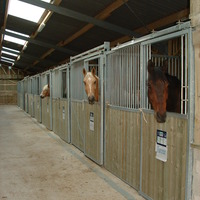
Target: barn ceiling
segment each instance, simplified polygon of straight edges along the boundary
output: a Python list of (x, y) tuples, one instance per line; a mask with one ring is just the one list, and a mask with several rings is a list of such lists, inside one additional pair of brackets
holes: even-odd
[[(111, 47), (127, 41), (134, 37), (136, 38), (149, 33), (153, 30), (159, 30), (165, 27), (171, 26), (179, 21), (187, 20), (189, 15), (189, 0), (167, 0), (163, 1), (157, 0), (53, 0), (48, 3), (40, 0), (19, 0), (22, 2), (37, 6), (46, 9), (38, 22), (33, 22), (8, 14), (8, 10), (11, 0), (1, 0), (0, 3), (0, 58), (0, 64), (14, 67), (32, 74), (41, 72), (67, 62), (71, 56), (75, 55), (102, 44), (105, 40), (111, 42)], [(22, 45), (5, 40), (5, 36), (11, 36), (16, 38), (25, 40), (27, 42)], [(29, 36), (18, 35), (15, 32), (23, 33)], [(18, 55), (8, 54), (14, 52)], [(9, 30), (16, 31), (11, 33)]]

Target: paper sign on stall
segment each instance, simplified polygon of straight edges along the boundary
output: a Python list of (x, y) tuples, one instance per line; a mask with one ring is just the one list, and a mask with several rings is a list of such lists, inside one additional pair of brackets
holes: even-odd
[(94, 113), (92, 112), (90, 112), (90, 130), (93, 131), (94, 131)]
[(156, 149), (156, 158), (164, 162), (168, 161), (167, 160), (167, 132), (161, 130), (157, 130), (157, 134)]

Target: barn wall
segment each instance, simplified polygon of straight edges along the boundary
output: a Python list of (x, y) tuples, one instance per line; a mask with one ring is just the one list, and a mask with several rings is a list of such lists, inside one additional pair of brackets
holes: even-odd
[[(85, 151), (84, 153), (93, 160), (97, 162), (98, 163), (100, 163), (101, 159), (101, 121), (101, 117), (100, 104), (98, 103), (91, 105), (89, 103), (85, 103)], [(91, 111), (94, 115), (94, 130), (91, 130), (90, 127), (90, 115)]]
[(78, 148), (82, 151), (84, 151), (84, 147), (85, 129), (85, 115), (84, 106), (84, 102), (72, 101), (71, 104), (71, 140), (72, 144)]
[[(187, 118), (182, 118), (178, 115), (168, 113), (167, 119), (165, 123), (157, 123), (153, 114), (144, 112), (145, 120), (143, 120), (142, 125), (142, 181), (141, 183), (142, 191), (153, 199), (156, 200), (163, 199), (161, 200), (176, 199), (185, 199), (185, 190), (186, 170), (187, 140)], [(155, 144), (156, 144), (156, 130), (162, 130), (167, 132), (167, 161), (163, 162), (157, 159), (156, 158)]]
[(34, 111), (35, 115), (34, 115), (38, 122), (41, 122), (41, 99), (39, 95), (34, 95)]
[(54, 132), (61, 138), (65, 141), (69, 143), (70, 141), (70, 139), (68, 131), (68, 101), (63, 99), (55, 98), (53, 98), (52, 101), (52, 107), (53, 113), (52, 111), (53, 121), (53, 132)]
[(107, 106), (106, 111), (106, 122), (105, 145), (105, 168), (126, 182), (133, 187), (139, 190), (140, 162), (140, 113), (138, 112), (126, 111), (113, 108)]
[(200, 76), (199, 78), (200, 72), (200, 1), (198, 0), (191, 0), (190, 3), (190, 17), (192, 22), (192, 26), (195, 27), (193, 34), (194, 55), (195, 73), (195, 117), (194, 138), (194, 143), (192, 146), (194, 150), (193, 159), (194, 157), (193, 166), (193, 185), (192, 192), (193, 190), (192, 200), (196, 200), (200, 199), (200, 189), (199, 191), (200, 183), (200, 133)]
[(50, 101), (51, 103), (50, 98), (51, 97), (44, 97), (46, 98), (42, 99), (42, 122), (50, 131), (51, 129), (51, 121), (50, 116), (51, 118), (50, 113), (50, 108), (51, 110), (50, 105)]
[(22, 79), (23, 79), (23, 74), (18, 70), (12, 69), (8, 69), (8, 67), (2, 66), (0, 68), (0, 104), (17, 104), (18, 97), (17, 96), (17, 82)]

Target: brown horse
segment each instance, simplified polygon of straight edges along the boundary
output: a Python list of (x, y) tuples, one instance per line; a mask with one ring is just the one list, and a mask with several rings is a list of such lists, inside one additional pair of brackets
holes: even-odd
[(94, 104), (95, 101), (98, 101), (99, 95), (98, 97), (99, 93), (99, 87), (98, 89), (99, 85), (98, 86), (99, 82), (99, 78), (95, 75), (95, 68), (92, 69), (91, 72), (87, 72), (85, 68), (83, 70), (84, 79), (83, 82), (85, 86), (85, 91), (88, 97), (88, 100), (89, 104)]
[(180, 113), (180, 100), (181, 82), (174, 76), (169, 75), (167, 72), (168, 62), (166, 61), (164, 62), (164, 66), (162, 67), (155, 67), (155, 65), (150, 59), (148, 62), (148, 70), (149, 74), (148, 81), (148, 97), (149, 101), (153, 108), (155, 112), (155, 115), (157, 122), (162, 123), (166, 122), (166, 111), (172, 112), (176, 112)]
[(44, 86), (42, 91), (40, 95), (41, 98), (49, 97), (50, 95), (50, 89), (49, 84), (48, 84)]

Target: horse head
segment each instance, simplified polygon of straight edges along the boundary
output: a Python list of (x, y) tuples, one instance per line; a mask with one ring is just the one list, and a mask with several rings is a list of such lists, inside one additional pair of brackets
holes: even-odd
[(95, 101), (98, 101), (98, 83), (99, 79), (95, 74), (95, 68), (92, 69), (91, 72), (87, 72), (85, 68), (83, 70), (84, 79), (83, 80), (85, 87), (85, 91), (88, 97), (88, 100), (89, 104), (94, 104)]
[(46, 98), (44, 97), (50, 96), (50, 89), (49, 84), (48, 84), (44, 86), (42, 91), (40, 95), (41, 98)]
[(164, 123), (166, 120), (166, 113), (168, 94), (168, 84), (169, 84), (165, 74), (167, 69), (167, 62), (165, 62), (163, 67), (155, 67), (155, 65), (150, 59), (148, 62), (148, 74), (149, 72), (148, 81), (148, 97), (149, 101), (153, 108), (155, 112), (155, 115), (157, 122), (162, 123)]

